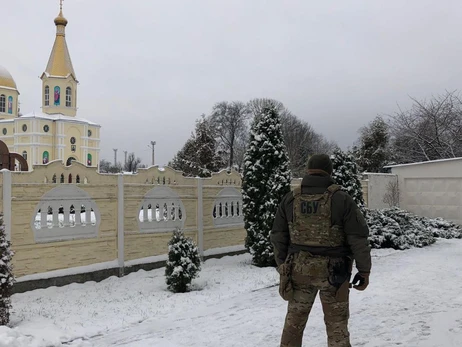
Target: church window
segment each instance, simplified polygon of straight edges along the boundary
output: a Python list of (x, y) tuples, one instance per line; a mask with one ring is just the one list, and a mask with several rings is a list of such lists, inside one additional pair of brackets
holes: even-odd
[(45, 101), (45, 106), (49, 106), (50, 94), (50, 90), (49, 86), (45, 86), (45, 95), (44, 93)]
[(13, 98), (14, 97), (10, 96), (8, 98), (8, 113), (11, 114), (13, 113)]
[(44, 125), (43, 130), (45, 131), (43, 132), (48, 132), (49, 130), (49, 126), (48, 125)]
[(6, 107), (6, 99), (5, 95), (1, 94), (3, 95), (0, 95), (0, 112), (3, 112), (4, 114)]
[(71, 89), (72, 88), (68, 87), (66, 89), (66, 107), (70, 107), (72, 106), (71, 93)]
[(3, 135), (7, 135), (7, 129), (5, 128), (3, 128)]
[(42, 162), (43, 164), (47, 164), (49, 161), (49, 153), (48, 151), (44, 151), (43, 154), (43, 158)]
[(23, 157), (26, 161), (27, 159), (27, 151), (23, 151), (22, 154)]
[(23, 132), (26, 132), (27, 130), (27, 125), (25, 124), (23, 124), (22, 127)]
[(55, 86), (54, 89), (54, 104), (55, 106), (59, 106), (60, 104), (60, 88), (59, 86)]
[(90, 166), (92, 165), (92, 155), (90, 154), (88, 154), (87, 159), (87, 165)]

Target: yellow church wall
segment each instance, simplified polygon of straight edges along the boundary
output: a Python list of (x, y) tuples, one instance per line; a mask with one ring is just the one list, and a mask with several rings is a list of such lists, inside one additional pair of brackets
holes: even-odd
[(88, 140), (88, 147), (93, 148), (99, 148), (99, 143), (97, 141), (93, 140)]
[[(53, 144), (53, 136), (49, 135), (47, 135), (41, 134), (43, 135), (39, 135), (38, 140), (38, 144), (39, 142), (40, 146), (46, 146), (51, 147)], [(47, 150), (49, 150), (48, 148)]]
[[(18, 104), (18, 92), (14, 90), (2, 88), (0, 86), (0, 95), (5, 95), (5, 112), (1, 112), (0, 115), (0, 119), (7, 119), (12, 118), (17, 116)], [(8, 100), (10, 96), (12, 99), (12, 114), (8, 113)]]
[(31, 138), (30, 135), (20, 135), (22, 136), (17, 136), (19, 140), (19, 143), (24, 144), (29, 144), (31, 142)]
[[(0, 138), (3, 142), (6, 139), (10, 138), (14, 139), (14, 122), (12, 121), (7, 121), (9, 122), (4, 122), (0, 123)], [(3, 129), (6, 129), (7, 132), (5, 136), (3, 133)]]
[[(63, 114), (67, 116), (76, 116), (76, 84), (72, 78), (72, 77), (63, 78), (49, 77), (45, 76), (43, 77), (42, 88), (42, 105), (43, 105), (42, 109), (44, 113), (53, 114), (59, 113)], [(54, 93), (55, 87), (60, 87), (60, 102), (58, 106), (54, 106)], [(72, 94), (71, 103), (72, 103), (71, 107), (66, 107), (66, 90), (67, 86), (71, 88), (71, 96)], [(45, 90), (46, 86), (49, 86), (50, 93), (49, 106), (45, 106)]]
[[(0, 140), (4, 142), (8, 147), (11, 153), (13, 151), (14, 141), (14, 136), (7, 136), (9, 135), (0, 137)], [(9, 134), (9, 131), (8, 132)]]
[[(65, 135), (64, 142), (65, 146), (64, 153), (64, 160), (66, 161), (68, 157), (73, 157), (82, 163), (86, 162), (85, 158), (83, 158), (83, 154), (81, 148), (83, 144), (81, 139), (83, 132), (84, 128), (83, 124), (73, 123), (64, 123), (64, 131)], [(73, 136), (76, 140), (76, 152), (71, 151), (71, 147), (72, 145), (70, 141)]]

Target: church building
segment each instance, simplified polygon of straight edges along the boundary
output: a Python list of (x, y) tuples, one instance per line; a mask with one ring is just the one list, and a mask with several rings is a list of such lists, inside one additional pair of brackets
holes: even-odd
[(73, 161), (77, 161), (89, 166), (96, 167), (99, 161), (100, 147), (100, 125), (84, 119), (77, 116), (78, 106), (78, 81), (72, 63), (65, 36), (65, 31), (68, 21), (63, 15), (61, 0), (60, 13), (54, 21), (56, 28), (56, 38), (45, 71), (41, 74), (42, 86), (42, 103), (41, 112), (34, 112), (23, 115), (19, 112), (19, 92), (16, 82), (8, 71), (0, 65), (0, 140), (6, 144), (9, 151), (21, 154), (26, 159), (30, 171), (36, 165), (46, 164), (54, 160), (60, 160), (69, 165)]

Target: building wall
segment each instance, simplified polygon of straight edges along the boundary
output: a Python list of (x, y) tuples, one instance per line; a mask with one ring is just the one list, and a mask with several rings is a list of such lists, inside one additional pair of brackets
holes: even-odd
[[(30, 169), (34, 165), (41, 165), (54, 160), (61, 160), (65, 162), (71, 157), (84, 164), (96, 167), (99, 161), (100, 145), (100, 126), (90, 125), (86, 123), (69, 121), (54, 121), (46, 119), (24, 117), (9, 121), (0, 122), (0, 139), (4, 141), (9, 148), (10, 152), (16, 152), (20, 154), (27, 153), (27, 161)], [(44, 162), (44, 153), (47, 152), (48, 160)], [(75, 144), (71, 143), (71, 137), (75, 138)], [(3, 129), (6, 129), (6, 135), (3, 135)], [(73, 152), (73, 145), (76, 147)], [(24, 125), (26, 128), (24, 132)]]
[[(17, 117), (18, 111), (18, 101), (19, 93), (15, 90), (8, 88), (4, 88), (0, 87), (0, 95), (5, 95), (5, 112), (0, 112), (0, 119), (10, 119), (16, 117)], [(11, 113), (9, 113), (9, 106), (8, 101), (10, 97), (12, 100), (11, 109)]]
[(455, 159), (451, 160), (436, 161), (419, 164), (392, 167), (392, 173), (398, 175), (398, 182), (400, 193), (400, 206), (404, 209), (408, 210), (416, 214), (432, 218), (441, 217), (462, 224), (462, 159)]
[(364, 175), (368, 178), (361, 181), (363, 190), (364, 199), (368, 208), (373, 209), (381, 209), (394, 207), (384, 201), (385, 195), (390, 193), (390, 184), (397, 183), (397, 176), (393, 174), (368, 173)]
[[(75, 81), (71, 75), (66, 78), (48, 77), (44, 74), (42, 81), (42, 108), (44, 113), (51, 114), (55, 114), (59, 113), (63, 114), (67, 116), (76, 116), (77, 94), (77, 85)], [(71, 107), (66, 107), (66, 90), (67, 86), (71, 88)], [(55, 87), (59, 87), (60, 95), (59, 105), (55, 105), (54, 100), (54, 93)], [(50, 97), (48, 106), (45, 106), (45, 88), (47, 85), (49, 88), (49, 95)]]
[[(3, 212), (11, 214), (11, 224), (8, 228), (15, 254), (13, 262), (16, 277), (116, 261), (124, 263), (167, 254), (167, 244), (176, 228), (182, 228), (187, 235), (195, 240), (202, 252), (214, 248), (243, 245), (246, 233), (243, 227), (242, 210), (240, 217), (236, 213), (236, 202), (242, 209), (242, 199), (240, 195), (240, 175), (234, 172), (229, 174), (225, 172), (214, 174), (211, 179), (184, 178), (181, 173), (168, 168), (162, 169), (155, 167), (140, 170), (136, 175), (99, 174), (94, 169), (78, 163), (68, 167), (57, 161), (45, 165), (34, 166), (31, 172), (1, 172), (0, 177), (0, 190), (2, 198), (0, 208), (4, 209), (3, 191), (11, 189), (11, 210)], [(162, 210), (164, 202), (167, 206), (166, 219), (144, 220), (144, 206), (147, 215), (157, 217), (151, 206), (159, 205)], [(221, 201), (229, 207), (223, 216), (214, 217), (215, 207)], [(11, 187), (3, 186), (5, 175), (11, 175)]]

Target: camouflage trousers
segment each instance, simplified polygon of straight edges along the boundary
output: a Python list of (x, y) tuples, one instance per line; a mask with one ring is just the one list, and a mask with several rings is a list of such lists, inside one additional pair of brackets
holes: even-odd
[(304, 251), (294, 255), (292, 272), (293, 298), (289, 302), (284, 328), (281, 340), (281, 347), (301, 347), (305, 327), (311, 310), (316, 297), (319, 292), (323, 309), (328, 341), (328, 347), (351, 347), (348, 328), (349, 310), (348, 286), (344, 287), (346, 292), (341, 299), (336, 297), (337, 289), (329, 283), (328, 278), (329, 274), (328, 267), (329, 259), (322, 257), (314, 257)]

